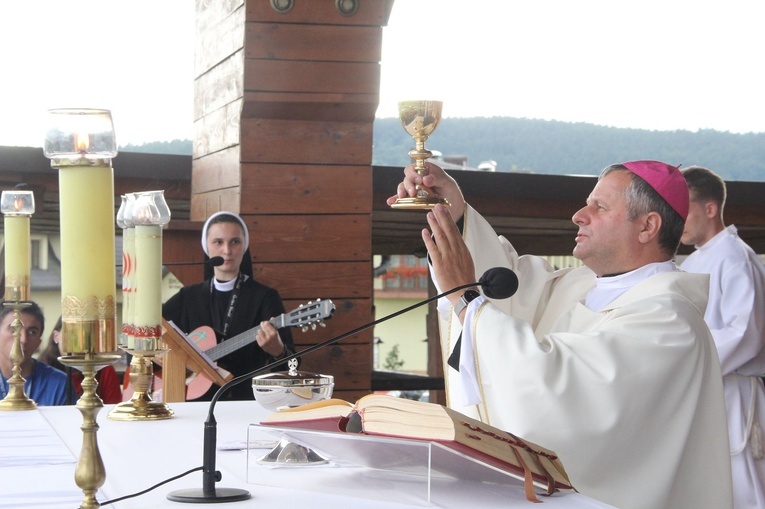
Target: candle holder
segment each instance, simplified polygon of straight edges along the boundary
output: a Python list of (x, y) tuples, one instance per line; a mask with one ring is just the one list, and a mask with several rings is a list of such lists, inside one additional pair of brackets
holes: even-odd
[(122, 349), (133, 356), (130, 366), (130, 384), (134, 392), (130, 400), (116, 405), (107, 417), (112, 420), (131, 421), (168, 419), (174, 417), (174, 413), (166, 403), (152, 400), (153, 364), (154, 358), (168, 350), (162, 335), (161, 295), (162, 247), (162, 226), (170, 221), (170, 211), (164, 198), (163, 191), (149, 191), (136, 194), (134, 204), (124, 213), (123, 222), (132, 224), (134, 231), (135, 274), (133, 292), (130, 346)]
[[(398, 103), (399, 117), (404, 130), (415, 139), (415, 147), (408, 154), (415, 162), (415, 169), (419, 175), (423, 176), (427, 174), (427, 168), (423, 162), (434, 154), (425, 148), (425, 142), (440, 123), (442, 112), (442, 101), (431, 101), (419, 100), (417, 101), (403, 101)], [(430, 209), (439, 204), (450, 205), (445, 198), (437, 197), (425, 186), (419, 184), (415, 186), (417, 191), (415, 197), (398, 198), (390, 207), (399, 209)]]
[(99, 109), (56, 109), (48, 111), (49, 126), (44, 140), (44, 153), (59, 174), (59, 194), (62, 280), (61, 287), (62, 301), (61, 362), (83, 371), (83, 394), (76, 405), (83, 415), (83, 443), (75, 474), (75, 482), (83, 490), (85, 497), (80, 507), (86, 509), (100, 507), (94, 495), (105, 480), (105, 471), (97, 443), (97, 415), (103, 403), (96, 393), (97, 383), (95, 375), (99, 368), (114, 363), (121, 357), (116, 346), (116, 305), (114, 295), (116, 287), (114, 235), (114, 186), (111, 160), (117, 153), (111, 112)]
[(8, 391), (5, 397), (0, 403), (0, 410), (5, 411), (13, 411), (32, 410), (38, 407), (36, 403), (26, 395), (24, 387), (25, 380), (21, 375), (21, 364), (24, 358), (20, 338), (23, 325), (20, 318), (21, 310), (30, 304), (27, 302), (11, 302), (5, 301), (3, 305), (13, 308), (14, 317), (11, 325), (14, 331), (14, 339), (10, 355), (10, 359), (13, 364), (12, 375), (8, 380)]
[(13, 375), (8, 379), (8, 390), (0, 405), (0, 410), (30, 410), (36, 408), (36, 403), (25, 394), (25, 380), (21, 375), (21, 364), (25, 358), (21, 345), (21, 331), (23, 325), (20, 317), (22, 308), (29, 306), (30, 286), (30, 218), (35, 209), (34, 198), (32, 191), (16, 189), (2, 192), (0, 196), (0, 210), (4, 216), (5, 256), (5, 300), (4, 305), (13, 309), (14, 315), (12, 325), (14, 339), (10, 354)]
[(96, 392), (98, 384), (95, 377), (98, 369), (114, 363), (122, 356), (118, 354), (100, 354), (88, 353), (84, 355), (63, 356), (58, 359), (65, 365), (80, 370), (83, 374), (82, 388), (83, 392), (76, 405), (83, 417), (83, 423), (81, 427), (83, 438), (80, 455), (75, 470), (75, 482), (82, 490), (85, 496), (79, 507), (83, 509), (92, 509), (101, 507), (94, 495), (104, 483), (106, 478), (106, 473), (97, 442), (97, 432), (99, 428), (96, 417), (104, 404)]
[(168, 350), (137, 350), (122, 348), (126, 352), (132, 355), (129, 374), (130, 384), (133, 390), (133, 394), (130, 400), (117, 404), (107, 415), (108, 420), (123, 421), (148, 421), (169, 419), (174, 417), (174, 412), (166, 403), (152, 399), (151, 394), (154, 377), (153, 370), (153, 364), (155, 357), (166, 352)]

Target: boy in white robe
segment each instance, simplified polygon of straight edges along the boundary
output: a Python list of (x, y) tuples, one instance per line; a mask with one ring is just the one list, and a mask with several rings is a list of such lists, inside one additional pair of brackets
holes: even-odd
[(765, 424), (765, 390), (761, 378), (765, 373), (765, 266), (750, 247), (738, 235), (735, 226), (724, 227), (723, 213), (726, 196), (726, 185), (718, 175), (706, 168), (695, 166), (682, 170), (690, 192), (689, 212), (681, 242), (687, 245), (694, 245), (696, 249), (681, 265), (682, 270), (710, 275), (709, 302), (706, 309), (705, 319), (711, 330), (720, 358), (727, 411), (733, 482), (734, 505), (736, 509), (765, 508), (765, 460), (763, 449), (761, 425)]
[[(572, 217), (579, 228), (574, 253), (586, 266), (578, 269), (556, 271), (541, 258), (518, 255), (464, 199), (455, 181), (436, 165), (429, 165), (427, 175), (419, 176), (410, 165), (392, 203), (398, 198), (415, 196), (418, 184), (450, 202), (450, 207), (439, 205), (426, 215), (430, 228), (422, 233), (432, 265), (432, 274), (440, 291), (471, 283), (487, 269), (499, 265), (516, 271), (521, 286), (511, 299), (496, 302), (474, 294), (469, 304), (464, 294), (450, 294), (439, 303), (443, 350), (448, 357), (459, 341), (459, 370), (445, 366), (449, 406), (557, 451), (575, 487), (584, 494), (623, 509), (698, 508), (730, 508), (732, 504), (730, 464), (720, 366), (712, 338), (703, 318), (707, 292), (707, 277), (679, 272), (673, 261), (688, 210), (688, 190), (677, 168), (655, 161), (634, 161), (606, 168), (583, 208)], [(462, 222), (461, 233), (454, 221)]]

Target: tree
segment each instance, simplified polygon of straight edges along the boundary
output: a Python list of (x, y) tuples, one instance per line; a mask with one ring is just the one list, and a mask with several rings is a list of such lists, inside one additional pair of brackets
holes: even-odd
[(396, 343), (389, 351), (386, 356), (383, 368), (394, 371), (400, 369), (404, 364), (404, 360), (399, 358), (399, 347)]

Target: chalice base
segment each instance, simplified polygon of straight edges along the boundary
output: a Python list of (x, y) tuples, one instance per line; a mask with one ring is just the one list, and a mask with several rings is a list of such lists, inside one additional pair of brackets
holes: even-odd
[(447, 206), (451, 204), (444, 198), (430, 196), (419, 197), (398, 198), (395, 203), (391, 204), (390, 207), (396, 209), (401, 209), (420, 210), (431, 209), (440, 204)]

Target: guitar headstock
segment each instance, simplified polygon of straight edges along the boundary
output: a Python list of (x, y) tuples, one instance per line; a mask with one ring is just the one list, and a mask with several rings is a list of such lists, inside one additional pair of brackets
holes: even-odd
[(325, 327), (324, 320), (329, 319), (335, 310), (335, 305), (329, 300), (316, 299), (316, 301), (311, 301), (306, 304), (302, 304), (297, 308), (285, 314), (287, 326), (300, 326), (303, 333), (309, 329), (316, 330), (317, 326)]

